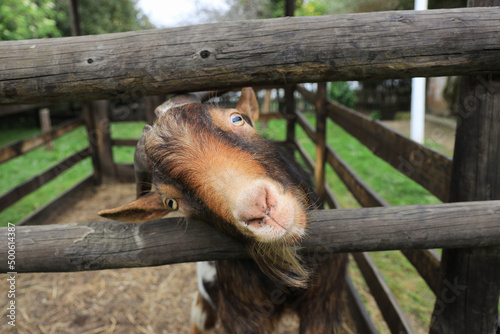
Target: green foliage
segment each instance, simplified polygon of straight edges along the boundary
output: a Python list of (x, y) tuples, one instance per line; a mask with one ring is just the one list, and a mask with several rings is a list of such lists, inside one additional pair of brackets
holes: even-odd
[(382, 114), (380, 111), (381, 110), (375, 110), (370, 113), (369, 117), (374, 120), (381, 120), (383, 119)]
[(347, 82), (329, 82), (327, 89), (328, 98), (350, 108), (354, 108), (357, 101), (356, 91), (351, 88)]
[[(111, 1), (89, 0), (79, 0), (79, 11), (81, 24), (82, 34), (87, 35), (151, 29), (155, 27), (143, 12), (137, 8), (137, 0), (115, 0)], [(66, 37), (71, 35), (70, 21), (67, 14), (64, 20), (58, 20), (58, 27)], [(56, 0), (56, 10), (65, 14), (69, 12), (67, 0)]]
[(0, 40), (14, 40), (53, 37), (59, 37), (61, 34), (57, 27), (56, 21), (60, 18), (58, 12), (54, 10), (55, 6), (55, 2), (50, 0), (26, 0), (22, 1), (16, 0), (2, 0), (0, 3)]
[[(14, 40), (53, 37), (70, 36), (71, 32), (68, 5), (68, 0), (1, 0), (0, 5), (0, 40)], [(137, 8), (137, 0), (117, 0), (111, 1), (89, 0), (82, 0), (78, 2), (82, 30), (82, 34), (87, 35), (149, 29), (155, 28), (143, 12)]]
[(318, 0), (312, 0), (300, 4), (300, 6), (296, 6), (295, 15), (298, 16), (312, 16), (327, 15), (338, 14), (347, 12), (346, 4), (342, 1)]

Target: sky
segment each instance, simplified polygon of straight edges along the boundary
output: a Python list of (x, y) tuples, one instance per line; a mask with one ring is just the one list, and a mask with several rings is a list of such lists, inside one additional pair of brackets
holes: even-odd
[(219, 8), (222, 10), (227, 7), (225, 0), (139, 0), (137, 4), (150, 19), (153, 24), (160, 28), (163, 27), (168, 27), (181, 26), (187, 24), (192, 24), (196, 23), (194, 16), (196, 13), (196, 9), (202, 6), (206, 7)]

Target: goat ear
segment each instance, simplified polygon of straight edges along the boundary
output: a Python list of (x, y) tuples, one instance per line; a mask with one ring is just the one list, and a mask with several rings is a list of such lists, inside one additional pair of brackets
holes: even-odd
[(130, 203), (113, 209), (101, 210), (98, 214), (103, 217), (110, 219), (133, 223), (141, 222), (160, 218), (173, 210), (165, 206), (161, 199), (159, 194), (155, 192), (150, 192)]
[(254, 90), (250, 87), (246, 87), (242, 89), (240, 98), (235, 108), (242, 113), (248, 115), (253, 122), (255, 122), (259, 119), (259, 109), (257, 99)]

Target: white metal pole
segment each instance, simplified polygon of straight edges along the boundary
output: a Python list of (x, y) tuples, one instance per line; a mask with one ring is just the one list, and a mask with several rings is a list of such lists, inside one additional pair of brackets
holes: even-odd
[[(424, 142), (425, 120), (425, 113), (426, 91), (426, 78), (413, 78), (412, 81), (411, 109), (411, 122), (410, 137), (415, 141), (422, 144)], [(415, 10), (427, 10), (427, 0), (415, 0)]]

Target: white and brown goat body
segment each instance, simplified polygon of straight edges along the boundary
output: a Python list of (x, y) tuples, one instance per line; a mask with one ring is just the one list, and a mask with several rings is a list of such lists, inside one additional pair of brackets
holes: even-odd
[(241, 241), (250, 252), (252, 260), (206, 262), (198, 264), (199, 291), (193, 305), (192, 320), (192, 333), (200, 333), (214, 327), (217, 318), (227, 333), (270, 333), (285, 310), (293, 310), (300, 316), (300, 333), (325, 333), (350, 332), (346, 325), (347, 312), (343, 295), (347, 258), (345, 254), (333, 254), (321, 258), (307, 257), (301, 258), (298, 253), (300, 241), (307, 233), (307, 211), (317, 207), (318, 199), (311, 190), (300, 168), (269, 142), (257, 134), (254, 124), (258, 117), (258, 108), (255, 94), (251, 88), (244, 88), (236, 108), (226, 109), (199, 103), (199, 95), (185, 95), (169, 100), (156, 109), (157, 120), (154, 125), (145, 127), (135, 153), (135, 166), (138, 183), (137, 200), (118, 208), (99, 212), (105, 217), (132, 222), (137, 222), (155, 219), (175, 210), (190, 218), (204, 221), (221, 231)]

